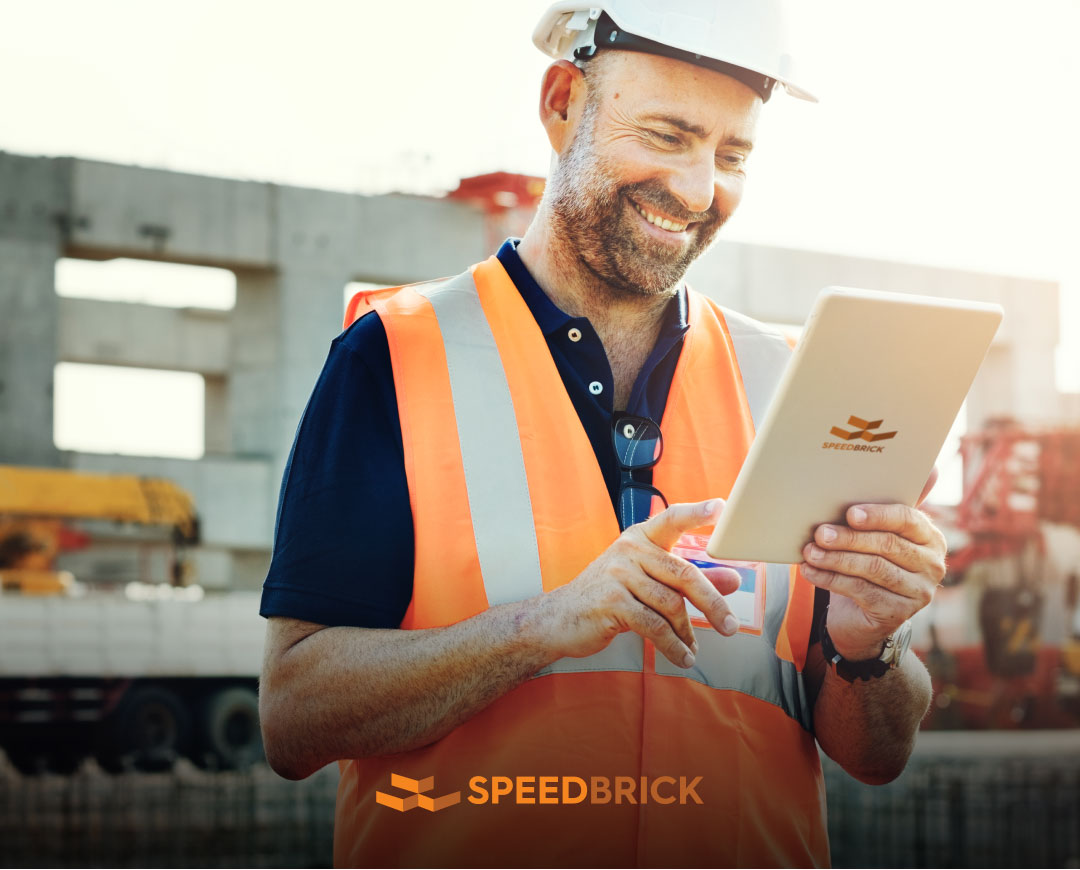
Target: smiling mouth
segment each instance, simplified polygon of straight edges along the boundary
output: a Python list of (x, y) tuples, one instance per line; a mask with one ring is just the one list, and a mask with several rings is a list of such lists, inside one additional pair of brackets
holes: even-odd
[(685, 231), (689, 224), (677, 222), (652, 212), (630, 199), (631, 204), (644, 218), (648, 222), (661, 229), (676, 233)]

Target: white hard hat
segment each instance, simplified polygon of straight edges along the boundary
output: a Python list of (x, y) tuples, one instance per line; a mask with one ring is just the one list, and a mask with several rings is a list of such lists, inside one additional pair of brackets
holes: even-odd
[(767, 100), (777, 83), (793, 96), (817, 103), (817, 98), (793, 81), (796, 77), (792, 56), (788, 53), (782, 0), (607, 0), (592, 7), (577, 0), (562, 0), (549, 7), (533, 34), (533, 42), (550, 57), (583, 60), (604, 47), (660, 54), (715, 69), (743, 81)]

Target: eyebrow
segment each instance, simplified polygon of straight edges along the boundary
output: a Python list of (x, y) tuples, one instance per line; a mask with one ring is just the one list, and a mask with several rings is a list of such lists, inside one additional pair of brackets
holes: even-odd
[[(662, 114), (653, 114), (645, 118), (646, 121), (659, 121), (665, 123), (682, 131), (700, 138), (706, 138), (708, 134), (704, 127), (687, 121), (677, 116)], [(753, 143), (746, 139), (737, 136), (729, 135), (722, 144), (750, 151), (753, 147)]]

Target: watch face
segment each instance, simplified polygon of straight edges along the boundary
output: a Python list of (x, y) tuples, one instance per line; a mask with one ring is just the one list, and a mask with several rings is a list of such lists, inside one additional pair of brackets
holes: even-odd
[(893, 634), (890, 647), (891, 655), (886, 659), (892, 667), (898, 666), (907, 652), (910, 646), (912, 637), (912, 627), (910, 621), (906, 621)]

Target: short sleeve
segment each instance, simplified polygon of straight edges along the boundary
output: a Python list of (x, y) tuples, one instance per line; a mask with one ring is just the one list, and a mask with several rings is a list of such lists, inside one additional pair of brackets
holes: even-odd
[(402, 438), (385, 329), (374, 312), (365, 315), (335, 340), (300, 421), (284, 473), (279, 499), (271, 564), (263, 588), (260, 612), (263, 616), (284, 616), (331, 626), (398, 628), (411, 599), (414, 556), (414, 533), (403, 459)]

